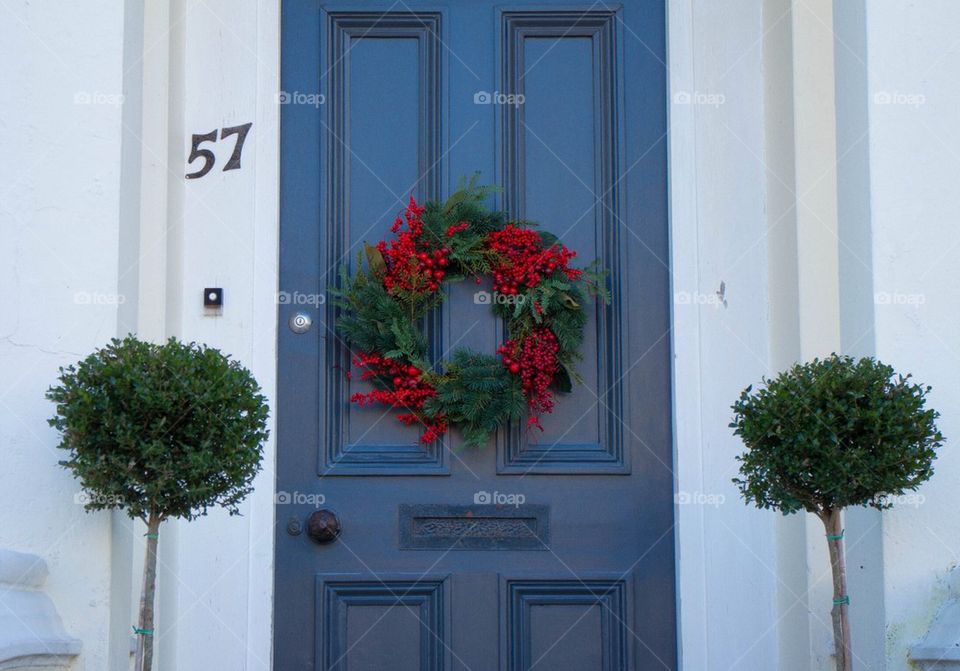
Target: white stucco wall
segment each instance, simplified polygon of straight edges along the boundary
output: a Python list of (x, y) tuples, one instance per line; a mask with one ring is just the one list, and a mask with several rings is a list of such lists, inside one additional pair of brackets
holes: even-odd
[[(275, 349), (277, 118), (278, 2), (175, 2), (147, 7), (147, 37), (142, 36), (143, 6), (103, 1), (70, 7), (24, 1), (5, 3), (0, 28), (0, 55), (8, 65), (0, 97), (0, 315), (0, 546), (41, 555), (51, 567), (46, 589), (61, 612), (67, 631), (84, 641), (77, 668), (101, 671), (110, 665), (111, 604), (115, 611), (112, 663), (125, 662), (129, 630), (124, 605), (137, 597), (142, 552), (122, 519), (112, 527), (110, 513), (86, 514), (74, 498), (79, 489), (70, 475), (58, 466), (57, 434), (45, 424), (52, 407), (42, 397), (60, 365), (69, 365), (129, 327), (152, 339), (174, 334), (215, 345), (249, 365), (272, 398)], [(271, 625), (273, 444), (268, 446), (260, 486), (239, 518), (216, 514), (190, 525), (171, 523), (162, 530), (157, 646), (160, 668), (269, 668)], [(190, 134), (254, 121), (245, 149), (241, 171), (220, 172), (233, 146), (232, 139), (216, 147), (219, 165), (205, 180), (183, 184)], [(203, 286), (224, 286), (227, 306), (222, 317), (204, 317), (201, 300)], [(138, 87), (141, 68), (147, 72), (143, 119), (138, 99), (122, 106), (124, 77)], [(128, 586), (131, 571), (134, 593), (111, 594), (111, 582)], [(130, 548), (117, 552), (116, 540), (135, 547), (136, 566), (129, 564)]]
[(57, 434), (45, 424), (53, 408), (42, 396), (56, 376), (58, 366), (71, 363), (115, 334), (118, 273), (117, 257), (119, 217), (123, 4), (107, 0), (71, 4), (13, 0), (0, 6), (0, 59), (5, 65), (0, 101), (0, 277), (0, 546), (43, 556), (51, 572), (45, 588), (60, 611), (67, 631), (84, 642), (77, 668), (97, 671), (106, 668), (110, 591), (110, 514), (86, 514), (73, 498), (79, 489), (70, 474), (58, 466)]
[(935, 477), (918, 492), (923, 498), (918, 505), (900, 505), (883, 515), (888, 671), (906, 671), (906, 649), (923, 635), (945, 595), (944, 575), (957, 564), (960, 551), (960, 516), (956, 515), (960, 457), (952, 440), (960, 433), (960, 356), (960, 315), (956, 300), (960, 277), (960, 231), (957, 198), (960, 169), (960, 132), (958, 128), (960, 52), (956, 26), (960, 26), (960, 5), (949, 0), (914, 2), (878, 0), (867, 3), (867, 44), (870, 96), (870, 171), (877, 356), (935, 388), (930, 402), (943, 413), (939, 426), (949, 440), (937, 460)]

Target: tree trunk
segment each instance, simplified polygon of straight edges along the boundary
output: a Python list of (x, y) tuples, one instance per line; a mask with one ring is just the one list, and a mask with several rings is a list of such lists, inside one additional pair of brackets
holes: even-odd
[(159, 528), (162, 521), (155, 513), (151, 513), (147, 521), (146, 548), (144, 563), (143, 582), (141, 594), (139, 613), (139, 624), (135, 631), (138, 635), (134, 671), (152, 671), (154, 617), (154, 601), (156, 582), (156, 572), (158, 536)]
[(846, 577), (843, 547), (841, 509), (825, 511), (821, 518), (826, 530), (831, 562), (833, 582), (833, 607), (831, 612), (834, 636), (836, 665), (837, 671), (852, 671), (852, 658), (848, 609), (849, 599), (846, 590)]

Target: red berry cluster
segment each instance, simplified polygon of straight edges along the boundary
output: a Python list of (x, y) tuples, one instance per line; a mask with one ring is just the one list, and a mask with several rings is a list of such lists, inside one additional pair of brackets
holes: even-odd
[(420, 437), (420, 441), (425, 444), (431, 443), (442, 437), (447, 431), (448, 425), (443, 416), (428, 418), (412, 413), (398, 415), (397, 418), (406, 425), (411, 425), (419, 422), (424, 429)]
[(375, 354), (356, 353), (353, 358), (353, 365), (364, 369), (360, 380), (367, 380), (374, 378), (390, 381), (393, 385), (391, 390), (375, 390), (367, 394), (357, 393), (351, 397), (351, 401), (363, 404), (372, 405), (375, 401), (397, 407), (405, 407), (414, 410), (422, 409), (424, 401), (436, 394), (435, 389), (421, 378), (422, 374), (417, 366), (407, 365), (390, 358)]
[(553, 396), (549, 388), (556, 374), (558, 367), (557, 355), (559, 346), (554, 334), (544, 326), (536, 329), (519, 343), (512, 340), (505, 341), (496, 351), (503, 356), (502, 361), (511, 373), (520, 375), (523, 390), (531, 413), (527, 423), (542, 429), (538, 417), (540, 413), (551, 413), (554, 406)]
[(429, 418), (424, 415), (423, 408), (426, 400), (436, 396), (436, 389), (423, 379), (421, 371), (415, 366), (409, 365), (375, 354), (357, 353), (353, 358), (354, 365), (364, 369), (360, 379), (365, 380), (376, 378), (388, 380), (392, 383), (392, 389), (375, 389), (367, 393), (357, 392), (352, 395), (350, 401), (358, 404), (370, 406), (378, 403), (394, 408), (403, 408), (410, 411), (405, 414), (398, 415), (398, 419), (408, 425), (419, 423), (423, 425), (424, 431), (421, 437), (421, 442), (430, 443), (440, 437), (446, 430), (446, 421), (441, 417)]
[[(399, 234), (390, 243), (388, 248), (386, 241), (380, 241), (376, 246), (385, 260), (386, 270), (383, 282), (386, 289), (392, 294), (399, 292), (426, 293), (436, 291), (443, 280), (448, 265), (449, 248), (438, 248), (431, 245), (423, 238), (423, 228), (422, 215), (425, 208), (419, 207), (412, 196), (402, 218), (398, 216), (391, 228), (391, 232)], [(402, 230), (405, 221), (407, 230)]]
[(449, 226), (446, 231), (447, 237), (452, 237), (458, 233), (465, 230), (469, 227), (469, 222), (463, 221), (453, 225)]
[(502, 294), (513, 294), (536, 287), (544, 277), (548, 277), (559, 270), (565, 273), (570, 280), (577, 280), (582, 274), (581, 270), (569, 267), (569, 263), (577, 254), (559, 243), (544, 249), (542, 237), (536, 231), (511, 225), (489, 234), (487, 238), (487, 248), (496, 253), (499, 260), (493, 270), (494, 290)]

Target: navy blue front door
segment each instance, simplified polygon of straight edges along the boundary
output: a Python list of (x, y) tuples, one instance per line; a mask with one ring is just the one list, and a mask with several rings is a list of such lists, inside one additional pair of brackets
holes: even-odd
[[(677, 664), (673, 523), (668, 250), (666, 198), (665, 18), (663, 1), (639, 0), (615, 6), (479, 0), (322, 5), (312, 0), (285, 0), (282, 25), (281, 254), (279, 328), (278, 455), (274, 669), (279, 671), (466, 670), (478, 671), (675, 669)], [(445, 198), (460, 176), (475, 173), (504, 188), (495, 204), (517, 218), (537, 220), (586, 260), (598, 257), (610, 271), (611, 306), (591, 306), (580, 373), (584, 382), (542, 419), (545, 431), (506, 430), (482, 449), (462, 450), (455, 432), (438, 445), (422, 446), (415, 431), (377, 409), (351, 407), (349, 396), (365, 386), (346, 377), (349, 355), (335, 332), (335, 307), (321, 299), (341, 262), (352, 262), (363, 242), (381, 240), (408, 197)], [(454, 286), (430, 332), (438, 358), (458, 346), (493, 353), (502, 333), (471, 283)], [(336, 513), (343, 531), (332, 543), (317, 544), (303, 528), (311, 514), (321, 509)], [(302, 311), (314, 325), (298, 334), (287, 322)]]

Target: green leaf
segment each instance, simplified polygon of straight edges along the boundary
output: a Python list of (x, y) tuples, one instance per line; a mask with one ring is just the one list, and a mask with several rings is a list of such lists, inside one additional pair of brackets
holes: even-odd
[(547, 231), (541, 231), (540, 233), (543, 244), (545, 248), (549, 248), (559, 243), (559, 238), (555, 235)]
[(560, 293), (560, 297), (564, 304), (568, 309), (575, 310), (580, 310), (580, 304), (571, 296), (566, 292)]
[(386, 265), (381, 252), (377, 247), (364, 243), (364, 250), (368, 263), (371, 275), (375, 277), (382, 277), (386, 271)]
[(444, 214), (448, 214), (467, 197), (467, 192), (464, 190), (459, 190), (455, 192), (446, 200), (442, 209)]

